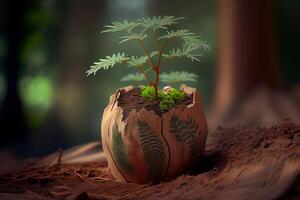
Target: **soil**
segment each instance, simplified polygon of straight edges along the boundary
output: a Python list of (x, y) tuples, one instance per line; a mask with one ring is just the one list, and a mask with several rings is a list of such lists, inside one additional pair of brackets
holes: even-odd
[(173, 180), (166, 180), (156, 185), (140, 185), (129, 183), (119, 183), (112, 177), (106, 164), (98, 162), (82, 164), (63, 164), (59, 162), (55, 165), (39, 167), (33, 164), (29, 164), (21, 171), (0, 175), (0, 199), (120, 199), (205, 199), (212, 200), (225, 199), (239, 200), (266, 199), (300, 199), (300, 126), (286, 119), (269, 127), (257, 127), (253, 128), (237, 126), (228, 128), (218, 127), (216, 131), (208, 137), (205, 154), (189, 174), (183, 175)]
[[(129, 113), (133, 110), (137, 112), (142, 109), (145, 108), (146, 110), (155, 112), (156, 114), (160, 116), (167, 111), (161, 111), (159, 107), (160, 101), (159, 99), (151, 101), (147, 100), (140, 96), (140, 88), (135, 88), (127, 92), (123, 90), (120, 90), (120, 95), (118, 99), (118, 105), (123, 108), (123, 119), (126, 119)], [(177, 103), (176, 106), (187, 105), (191, 104), (193, 101), (193, 97), (192, 95), (188, 95), (185, 99), (180, 102)]]

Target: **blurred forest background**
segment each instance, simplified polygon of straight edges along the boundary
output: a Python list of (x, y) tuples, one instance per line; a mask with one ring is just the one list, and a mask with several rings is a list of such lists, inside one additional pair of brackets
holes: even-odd
[[(104, 72), (98, 72), (96, 76), (87, 78), (85, 72), (94, 61), (102, 57), (121, 50), (131, 53), (138, 52), (135, 44), (117, 46), (117, 38), (113, 35), (100, 33), (104, 26), (113, 21), (160, 15), (171, 15), (188, 17), (181, 23), (187, 28), (199, 34), (210, 44), (212, 51), (205, 54), (200, 63), (181, 60), (171, 70), (184, 69), (200, 75), (197, 83), (191, 84), (200, 90), (208, 115), (213, 116), (214, 105), (217, 99), (223, 99), (216, 92), (224, 82), (218, 83), (223, 79), (218, 76), (218, 67), (227, 62), (222, 52), (227, 52), (226, 48), (222, 50), (220, 40), (226, 40), (226, 35), (220, 27), (226, 28), (226, 7), (235, 0), (185, 0), (77, 0), (16, 0), (6, 1), (2, 0), (0, 4), (0, 107), (1, 130), (0, 150), (9, 148), (20, 157), (37, 156), (56, 151), (59, 147), (66, 148), (91, 141), (100, 140), (100, 123), (103, 110), (108, 102), (110, 95), (118, 88), (127, 84), (119, 81), (121, 77), (132, 69), (125, 67), (120, 67)], [(274, 26), (274, 37), (276, 41), (276, 57), (284, 91), (289, 91), (299, 90), (300, 78), (299, 40), (300, 30), (300, 1), (294, 0), (265, 1), (270, 9)], [(240, 35), (248, 34), (250, 30), (246, 28), (238, 31)], [(248, 93), (247, 87), (239, 93)], [(263, 40), (256, 41), (263, 47)], [(248, 5), (240, 5), (246, 10)], [(227, 73), (240, 73), (234, 70)]]

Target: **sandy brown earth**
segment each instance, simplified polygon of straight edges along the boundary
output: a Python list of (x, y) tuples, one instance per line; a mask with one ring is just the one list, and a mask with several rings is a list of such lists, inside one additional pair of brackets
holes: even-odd
[[(224, 128), (218, 127), (216, 131), (209, 136), (205, 155), (189, 174), (183, 175), (173, 180), (167, 180), (157, 185), (149, 185), (125, 184), (116, 182), (107, 169), (106, 162), (86, 162), (82, 164), (63, 164), (59, 162), (52, 163), (47, 166), (38, 166), (34, 163), (28, 164), (21, 171), (0, 175), (0, 199), (125, 199), (234, 199), (250, 200), (257, 199), (300, 199), (300, 127), (287, 119), (270, 127), (262, 127), (250, 128), (237, 126), (230, 128)], [(56, 160), (60, 161), (59, 155)]]

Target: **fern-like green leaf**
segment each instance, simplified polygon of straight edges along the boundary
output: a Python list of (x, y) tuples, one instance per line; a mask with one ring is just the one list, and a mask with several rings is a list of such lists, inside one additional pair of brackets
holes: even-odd
[(166, 162), (166, 158), (164, 149), (162, 141), (159, 138), (151, 129), (151, 128), (147, 122), (140, 120), (137, 121), (138, 129), (140, 134), (139, 135), (140, 141), (142, 146), (146, 164), (147, 164), (148, 170), (148, 175), (153, 178), (158, 180), (163, 176), (165, 172)]
[(131, 59), (126, 63), (130, 66), (138, 67), (143, 66), (143, 64), (147, 62), (148, 57), (146, 56), (136, 57), (138, 56), (132, 56)]
[(145, 76), (141, 73), (137, 73), (139, 72), (135, 73), (128, 74), (121, 79), (121, 81), (128, 81), (141, 82), (146, 80)]
[[(142, 70), (146, 73), (151, 70), (156, 70), (155, 68), (159, 66), (162, 62), (161, 56), (166, 59), (181, 58), (187, 58), (193, 61), (200, 61), (199, 57), (203, 56), (199, 52), (199, 50), (210, 50), (210, 48), (205, 41), (202, 40), (201, 37), (191, 32), (187, 29), (172, 30), (168, 30), (171, 25), (177, 24), (179, 20), (184, 19), (183, 17), (167, 16), (156, 16), (152, 17), (140, 18), (133, 21), (117, 21), (113, 22), (109, 25), (105, 26), (106, 29), (102, 31), (102, 33), (111, 32), (109, 33), (120, 32), (126, 33), (120, 37), (120, 43), (127, 42), (133, 40), (138, 40), (146, 56), (136, 56), (128, 57), (123, 53), (119, 53), (108, 56), (94, 63), (87, 72), (87, 75), (96, 74), (97, 71), (101, 69), (106, 70), (111, 68), (118, 64), (126, 64), (134, 67), (141, 72)], [(152, 33), (155, 46), (158, 51), (155, 51), (149, 54), (148, 48), (143, 41), (148, 38), (146, 31)], [(170, 45), (169, 39), (173, 38), (178, 38), (182, 40), (182, 47), (170, 49), (169, 45)], [(125, 77), (121, 80), (140, 80), (136, 74)], [(179, 82), (178, 74), (173, 74), (172, 81)], [(196, 77), (185, 77), (185, 81), (194, 81)], [(168, 29), (164, 35), (160, 33), (159, 29)], [(148, 68), (146, 69), (145, 63), (149, 64)], [(169, 77), (165, 73), (162, 77)], [(158, 59), (150, 59), (154, 56)], [(164, 40), (162, 45), (160, 40)], [(150, 80), (148, 84), (152, 84)], [(164, 82), (168, 80), (163, 80)]]
[(168, 31), (166, 32), (168, 33), (158, 38), (159, 40), (161, 39), (168, 38), (168, 39), (176, 37), (181, 37), (193, 35), (195, 34), (188, 31), (190, 30), (183, 29), (179, 29), (181, 30), (171, 31), (170, 32)]
[(191, 118), (186, 119), (188, 120), (182, 120), (177, 117), (179, 116), (174, 115), (171, 117), (170, 124), (170, 132), (174, 135), (177, 142), (184, 143), (189, 147), (190, 153), (191, 156), (195, 156), (197, 152), (198, 148), (197, 143), (197, 139), (199, 131), (199, 125)]
[(124, 53), (117, 53), (119, 54), (114, 54), (111, 56), (107, 56), (103, 59), (100, 59), (99, 62), (95, 62), (93, 66), (91, 66), (89, 70), (86, 72), (88, 76), (92, 74), (96, 74), (97, 71), (101, 69), (106, 70), (113, 67), (117, 64), (124, 63), (128, 60), (130, 59), (124, 55), (126, 54)]
[(131, 40), (144, 40), (147, 36), (147, 34), (139, 33), (132, 33), (132, 34), (124, 36), (119, 37), (124, 40), (122, 40), (118, 43), (120, 44)]
[(199, 47), (195, 45), (183, 44), (182, 48), (173, 49), (168, 53), (170, 54), (164, 54), (161, 56), (168, 58), (177, 58), (186, 57), (192, 60), (192, 61), (197, 60), (195, 61), (200, 61), (198, 57), (200, 57), (203, 55), (195, 53), (195, 51), (199, 49)]
[(201, 50), (211, 51), (210, 50), (210, 46), (205, 42), (207, 41), (202, 40), (200, 36), (193, 35), (189, 35), (187, 36), (183, 36), (182, 38), (187, 46), (188, 45), (194, 46), (200, 49)]
[(170, 39), (171, 38), (177, 37), (181, 38), (184, 42), (185, 45), (190, 46), (196, 47), (201, 50), (205, 50), (209, 51), (210, 50), (210, 46), (205, 42), (207, 41), (202, 40), (200, 36), (198, 36), (194, 33), (193, 33), (188, 30), (184, 29), (179, 29), (181, 30), (166, 32), (168, 33), (164, 35), (158, 38), (158, 39), (162, 39), (166, 38)]
[[(130, 60), (127, 61), (127, 64), (130, 66), (139, 67), (143, 66), (143, 64), (147, 62), (148, 58), (148, 56), (142, 56), (138, 57), (136, 56), (132, 56)], [(150, 53), (150, 57), (152, 57), (158, 54), (158, 52), (156, 51), (154, 51)]]
[(160, 76), (162, 82), (168, 83), (170, 84), (178, 82), (196, 82), (198, 77), (196, 74), (191, 73), (184, 71), (173, 71), (169, 73), (162, 73)]
[(138, 19), (137, 22), (140, 24), (138, 25), (144, 28), (144, 31), (148, 29), (156, 30), (159, 29), (167, 29), (167, 26), (174, 24), (177, 24), (177, 21), (185, 18), (181, 17), (177, 17), (177, 18), (173, 16), (166, 16), (160, 17), (162, 16), (155, 16), (150, 18), (150, 17)]
[(113, 22), (111, 23), (113, 24), (109, 25), (104, 26), (108, 29), (102, 31), (101, 33), (112, 32), (112, 33), (116, 32), (120, 32), (124, 31), (130, 33), (131, 33), (132, 29), (138, 26), (140, 24), (136, 22), (129, 22), (126, 20), (122, 22)]
[(118, 130), (117, 127), (113, 127), (113, 133), (112, 138), (113, 136), (112, 150), (115, 161), (119, 168), (123, 169), (124, 170), (128, 173), (130, 173), (133, 169), (133, 168), (129, 162), (127, 156), (127, 154), (124, 143), (123, 142), (121, 134)]

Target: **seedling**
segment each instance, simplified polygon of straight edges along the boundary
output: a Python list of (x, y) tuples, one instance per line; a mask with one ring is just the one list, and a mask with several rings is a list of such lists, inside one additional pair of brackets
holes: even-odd
[[(171, 26), (177, 24), (183, 17), (166, 16), (160, 17), (143, 18), (132, 21), (114, 22), (106, 27), (105, 33), (122, 32), (120, 44), (131, 41), (139, 44), (145, 55), (137, 56), (130, 56), (123, 52), (116, 53), (99, 60), (87, 71), (87, 75), (94, 74), (101, 69), (107, 70), (119, 64), (127, 65), (136, 69), (138, 73), (128, 74), (120, 80), (125, 81), (135, 81), (139, 88), (128, 87), (118, 90), (111, 96), (109, 104), (104, 110), (101, 125), (101, 129), (103, 149), (107, 158), (109, 167), (113, 175), (121, 182), (150, 183), (157, 183), (167, 177), (174, 178), (190, 169), (203, 153), (207, 135), (207, 125), (201, 99), (196, 89), (184, 85), (179, 91), (170, 85), (180, 82), (196, 81), (197, 75), (184, 71), (166, 73), (162, 72), (162, 66), (165, 66), (167, 61), (179, 58), (187, 58), (193, 61), (200, 61), (200, 50), (209, 50), (208, 46), (200, 37), (186, 29), (168, 30)], [(166, 84), (162, 89), (158, 89), (160, 81)], [(142, 81), (147, 81), (148, 85), (141, 85)], [(149, 48), (152, 41), (153, 51)]]
[[(118, 64), (125, 64), (138, 70), (138, 73), (129, 74), (122, 78), (121, 81), (134, 81), (139, 84), (143, 81), (147, 81), (148, 85), (154, 88), (154, 96), (150, 98), (162, 98), (158, 88), (160, 80), (165, 83), (171, 84), (179, 82), (196, 81), (197, 75), (185, 71), (179, 72), (161, 73), (161, 68), (167, 60), (171, 60), (179, 58), (187, 58), (193, 61), (200, 61), (198, 57), (201, 57), (200, 51), (210, 49), (206, 42), (201, 39), (201, 37), (191, 32), (187, 29), (169, 30), (170, 26), (177, 24), (179, 20), (185, 19), (183, 17), (165, 16), (141, 18), (134, 21), (112, 22), (112, 24), (105, 26), (107, 28), (101, 33), (113, 33), (120, 32), (125, 35), (120, 36), (121, 41), (118, 43), (120, 44), (128, 42), (137, 42), (145, 54), (142, 56), (130, 56), (123, 52), (116, 53), (111, 56), (107, 56), (94, 63), (87, 72), (87, 75), (96, 74), (97, 71), (101, 69), (106, 70), (116, 66)], [(145, 44), (145, 41), (150, 36), (156, 49), (151, 52)], [(161, 99), (165, 102), (165, 105), (173, 105), (174, 103), (172, 98)], [(153, 81), (150, 73), (152, 72), (154, 75)], [(176, 48), (179, 42), (181, 48)]]

